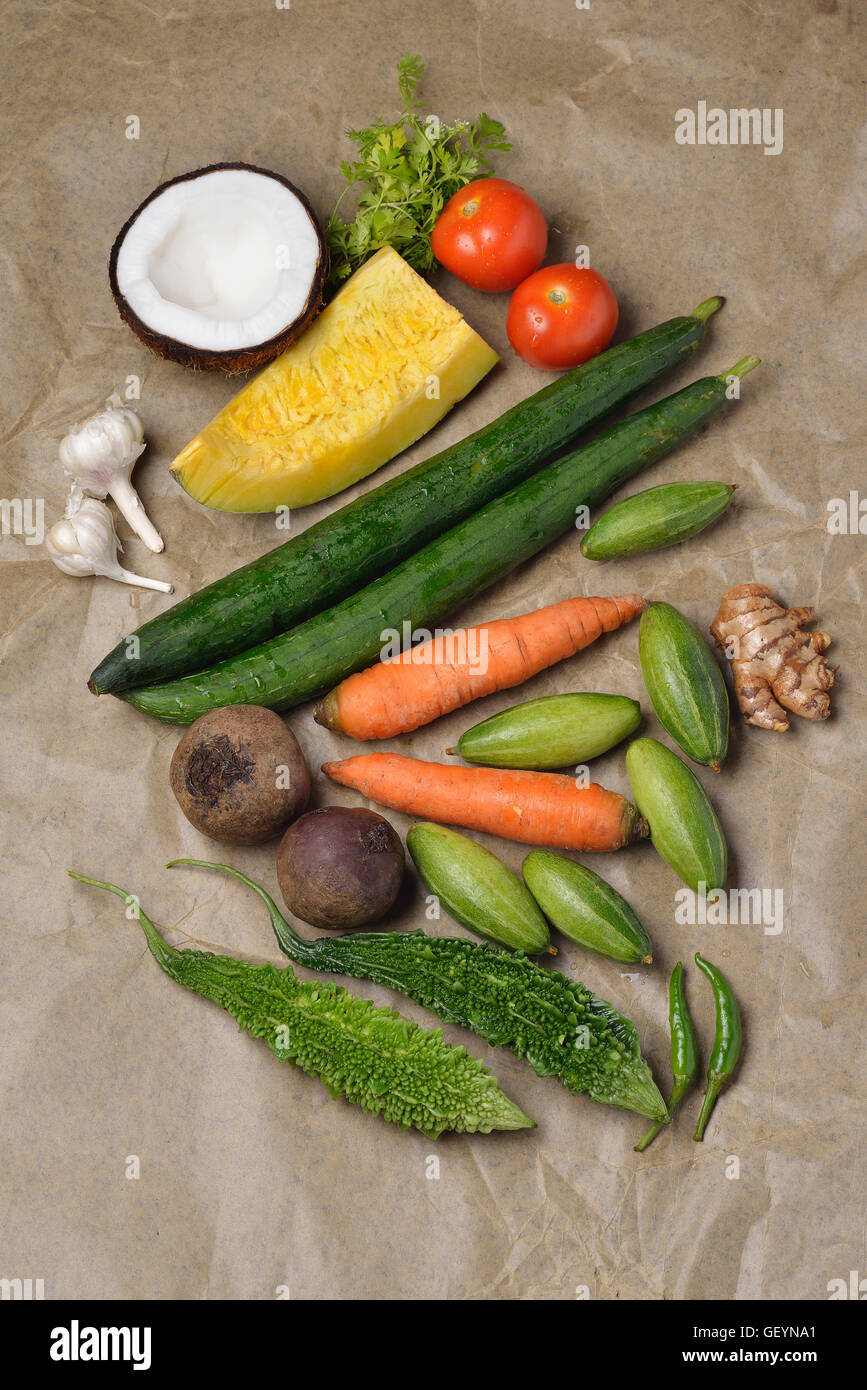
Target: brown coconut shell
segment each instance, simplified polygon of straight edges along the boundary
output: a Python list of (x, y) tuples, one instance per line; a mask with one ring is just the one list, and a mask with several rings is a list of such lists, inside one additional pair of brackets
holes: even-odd
[[(222, 162), (203, 167), (168, 180), (156, 187), (125, 222), (113, 244), (109, 259), (109, 282), (112, 294), (121, 317), (143, 343), (158, 356), (195, 370), (216, 370), (228, 375), (244, 373), (265, 365), (286, 350), (303, 332), (321, 308), (328, 269), (328, 251), (321, 225), (309, 201), (300, 189), (289, 180), (271, 170), (242, 162)], [(143, 210), (169, 187), (212, 172), (241, 170), (256, 173), (276, 180), (294, 194), (308, 213), (318, 238), (319, 258), (308, 298), (300, 315), (280, 333), (261, 343), (244, 348), (224, 351), (197, 348), (156, 331), (134, 312), (119, 288), (117, 277), (117, 264), (120, 248), (128, 232)]]

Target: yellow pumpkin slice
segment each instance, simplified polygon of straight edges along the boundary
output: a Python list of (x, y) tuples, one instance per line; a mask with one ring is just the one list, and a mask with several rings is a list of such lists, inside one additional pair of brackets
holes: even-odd
[(497, 354), (436, 291), (389, 246), (379, 251), (352, 276), (299, 340), (251, 380), (179, 454), (171, 466), (175, 478), (193, 498), (213, 508), (235, 512), (264, 512), (281, 506), (300, 507), (333, 495), (375, 471), (426, 433), (483, 378), (498, 360)]

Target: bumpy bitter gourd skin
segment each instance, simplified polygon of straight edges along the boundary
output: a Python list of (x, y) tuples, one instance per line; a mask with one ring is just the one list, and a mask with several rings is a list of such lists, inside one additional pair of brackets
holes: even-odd
[(667, 1119), (667, 1109), (642, 1056), (635, 1026), (584, 986), (550, 969), (543, 969), (521, 953), (506, 952), (459, 938), (431, 937), (423, 932), (357, 932), (305, 940), (293, 931), (268, 893), (239, 871), (204, 861), (174, 861), (225, 870), (251, 887), (265, 901), (281, 949), (296, 963), (318, 970), (367, 980), (389, 987), (436, 1013), (442, 1021), (462, 1024), (492, 1044), (507, 1047), (541, 1076), (555, 1076), (569, 1091), (655, 1119)]
[(433, 1140), (446, 1130), (473, 1133), (526, 1128), (534, 1123), (503, 1093), (494, 1077), (480, 1061), (442, 1039), (441, 1031), (422, 1028), (387, 1008), (379, 1007), (331, 983), (299, 981), (290, 967), (279, 969), (195, 950), (179, 951), (169, 945), (135, 901), (114, 885), (72, 874), (77, 880), (108, 889), (133, 905), (151, 951), (164, 972), (180, 984), (220, 1005), (237, 1020), (242, 1030), (265, 1041), (277, 1057), (320, 1079), (334, 1098), (344, 1097), (403, 1129), (414, 1127)]

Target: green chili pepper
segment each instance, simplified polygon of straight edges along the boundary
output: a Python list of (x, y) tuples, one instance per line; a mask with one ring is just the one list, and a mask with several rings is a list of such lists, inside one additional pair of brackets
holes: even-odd
[(710, 1115), (719, 1094), (735, 1069), (740, 1053), (742, 1038), (741, 1018), (737, 1003), (729, 984), (719, 969), (696, 953), (695, 962), (709, 980), (713, 990), (716, 1008), (716, 1033), (707, 1076), (707, 1088), (694, 1137), (695, 1141), (701, 1141)]
[(669, 1122), (675, 1108), (693, 1082), (697, 1066), (694, 1032), (683, 991), (683, 968), (679, 961), (673, 969), (668, 992), (673, 1086), (668, 1104), (669, 1121), (656, 1121), (634, 1149), (641, 1153), (652, 1142), (665, 1123)]

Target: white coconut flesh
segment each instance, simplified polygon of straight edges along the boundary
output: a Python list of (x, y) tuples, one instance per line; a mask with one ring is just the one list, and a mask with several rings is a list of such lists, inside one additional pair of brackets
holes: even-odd
[(169, 185), (142, 209), (128, 230), (118, 252), (116, 272), (118, 289), (138, 318), (157, 333), (194, 348), (229, 352), (262, 344), (280, 334), (300, 317), (308, 302), (320, 262), (321, 246), (318, 232), (304, 203), (282, 181), (259, 172), (229, 169), (212, 171)]

